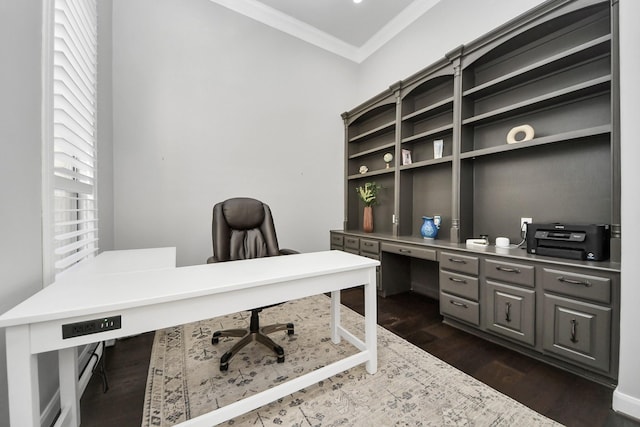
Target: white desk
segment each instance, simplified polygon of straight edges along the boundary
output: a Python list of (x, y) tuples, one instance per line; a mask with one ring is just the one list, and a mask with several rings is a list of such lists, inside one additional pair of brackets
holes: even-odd
[[(0, 316), (0, 327), (6, 327), (10, 420), (13, 427), (38, 427), (40, 418), (37, 353), (55, 350), (59, 352), (60, 390), (62, 414), (55, 426), (76, 426), (80, 424), (79, 401), (76, 384), (75, 346), (141, 333), (331, 291), (332, 301), (331, 339), (337, 344), (342, 337), (360, 349), (358, 353), (280, 385), (181, 424), (185, 426), (210, 426), (230, 419), (365, 362), (368, 373), (375, 373), (377, 369), (376, 324), (376, 272), (377, 261), (339, 251), (330, 251), (176, 268), (163, 268), (171, 249), (106, 252), (96, 258), (98, 264), (66, 276)], [(340, 325), (340, 290), (365, 284), (365, 340), (361, 341)], [(62, 339), (62, 324), (121, 315), (122, 328), (68, 339)], [(118, 258), (122, 258), (126, 272), (118, 273)], [(139, 257), (140, 265), (133, 261), (133, 256)]]

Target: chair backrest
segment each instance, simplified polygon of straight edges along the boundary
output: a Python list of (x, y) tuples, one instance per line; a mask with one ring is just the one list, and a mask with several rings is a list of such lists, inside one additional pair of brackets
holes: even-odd
[(212, 261), (219, 262), (279, 255), (279, 249), (273, 220), (269, 206), (257, 200), (249, 198), (232, 198), (215, 205), (213, 209), (212, 231), (213, 249), (214, 255)]

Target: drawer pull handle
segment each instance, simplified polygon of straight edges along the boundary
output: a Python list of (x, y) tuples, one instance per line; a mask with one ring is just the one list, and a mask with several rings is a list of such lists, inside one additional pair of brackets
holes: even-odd
[(578, 342), (577, 337), (577, 321), (574, 319), (572, 319), (571, 322), (571, 330), (570, 332), (571, 336), (570, 338), (571, 342), (576, 343)]
[(364, 246), (373, 246), (373, 243), (366, 242), (365, 241)]
[(466, 280), (454, 277), (449, 277), (449, 280), (456, 283), (460, 283), (465, 284), (467, 283)]
[(516, 268), (512, 268), (499, 266), (496, 266), (496, 269), (499, 271), (510, 273), (514, 273), (518, 274), (521, 272), (520, 269)]
[(450, 303), (456, 306), (464, 308), (468, 308), (468, 306), (466, 304), (462, 303), (452, 300), (450, 300)]
[(573, 285), (579, 285), (587, 287), (591, 287), (592, 285), (590, 282), (586, 281), (575, 280), (566, 278), (562, 276), (557, 279), (557, 280), (561, 282)]
[(449, 261), (453, 263), (467, 264), (466, 263), (466, 261), (462, 259), (454, 258), (449, 258)]
[(399, 252), (403, 253), (407, 253), (410, 254), (411, 252), (411, 250), (407, 249), (401, 249), (403, 248), (399, 249)]
[(507, 322), (511, 322), (511, 304), (510, 302), (506, 302), (505, 306), (505, 321)]

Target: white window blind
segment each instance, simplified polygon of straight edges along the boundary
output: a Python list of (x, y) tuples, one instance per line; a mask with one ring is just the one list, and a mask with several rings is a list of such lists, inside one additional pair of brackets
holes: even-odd
[(96, 119), (97, 57), (97, 23), (96, 0), (54, 0), (50, 76), (51, 111), (50, 116), (52, 125), (50, 129), (48, 149), (52, 151), (49, 160), (50, 187), (53, 198), (49, 205), (52, 212), (47, 216), (51, 222), (49, 235), (52, 240), (48, 246), (53, 250), (53, 261), (54, 275), (87, 258), (95, 256), (98, 250), (97, 175)]

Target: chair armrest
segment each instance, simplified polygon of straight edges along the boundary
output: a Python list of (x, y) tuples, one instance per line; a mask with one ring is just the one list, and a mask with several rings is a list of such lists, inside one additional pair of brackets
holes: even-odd
[(284, 255), (299, 254), (300, 252), (290, 249), (279, 249), (280, 255)]

